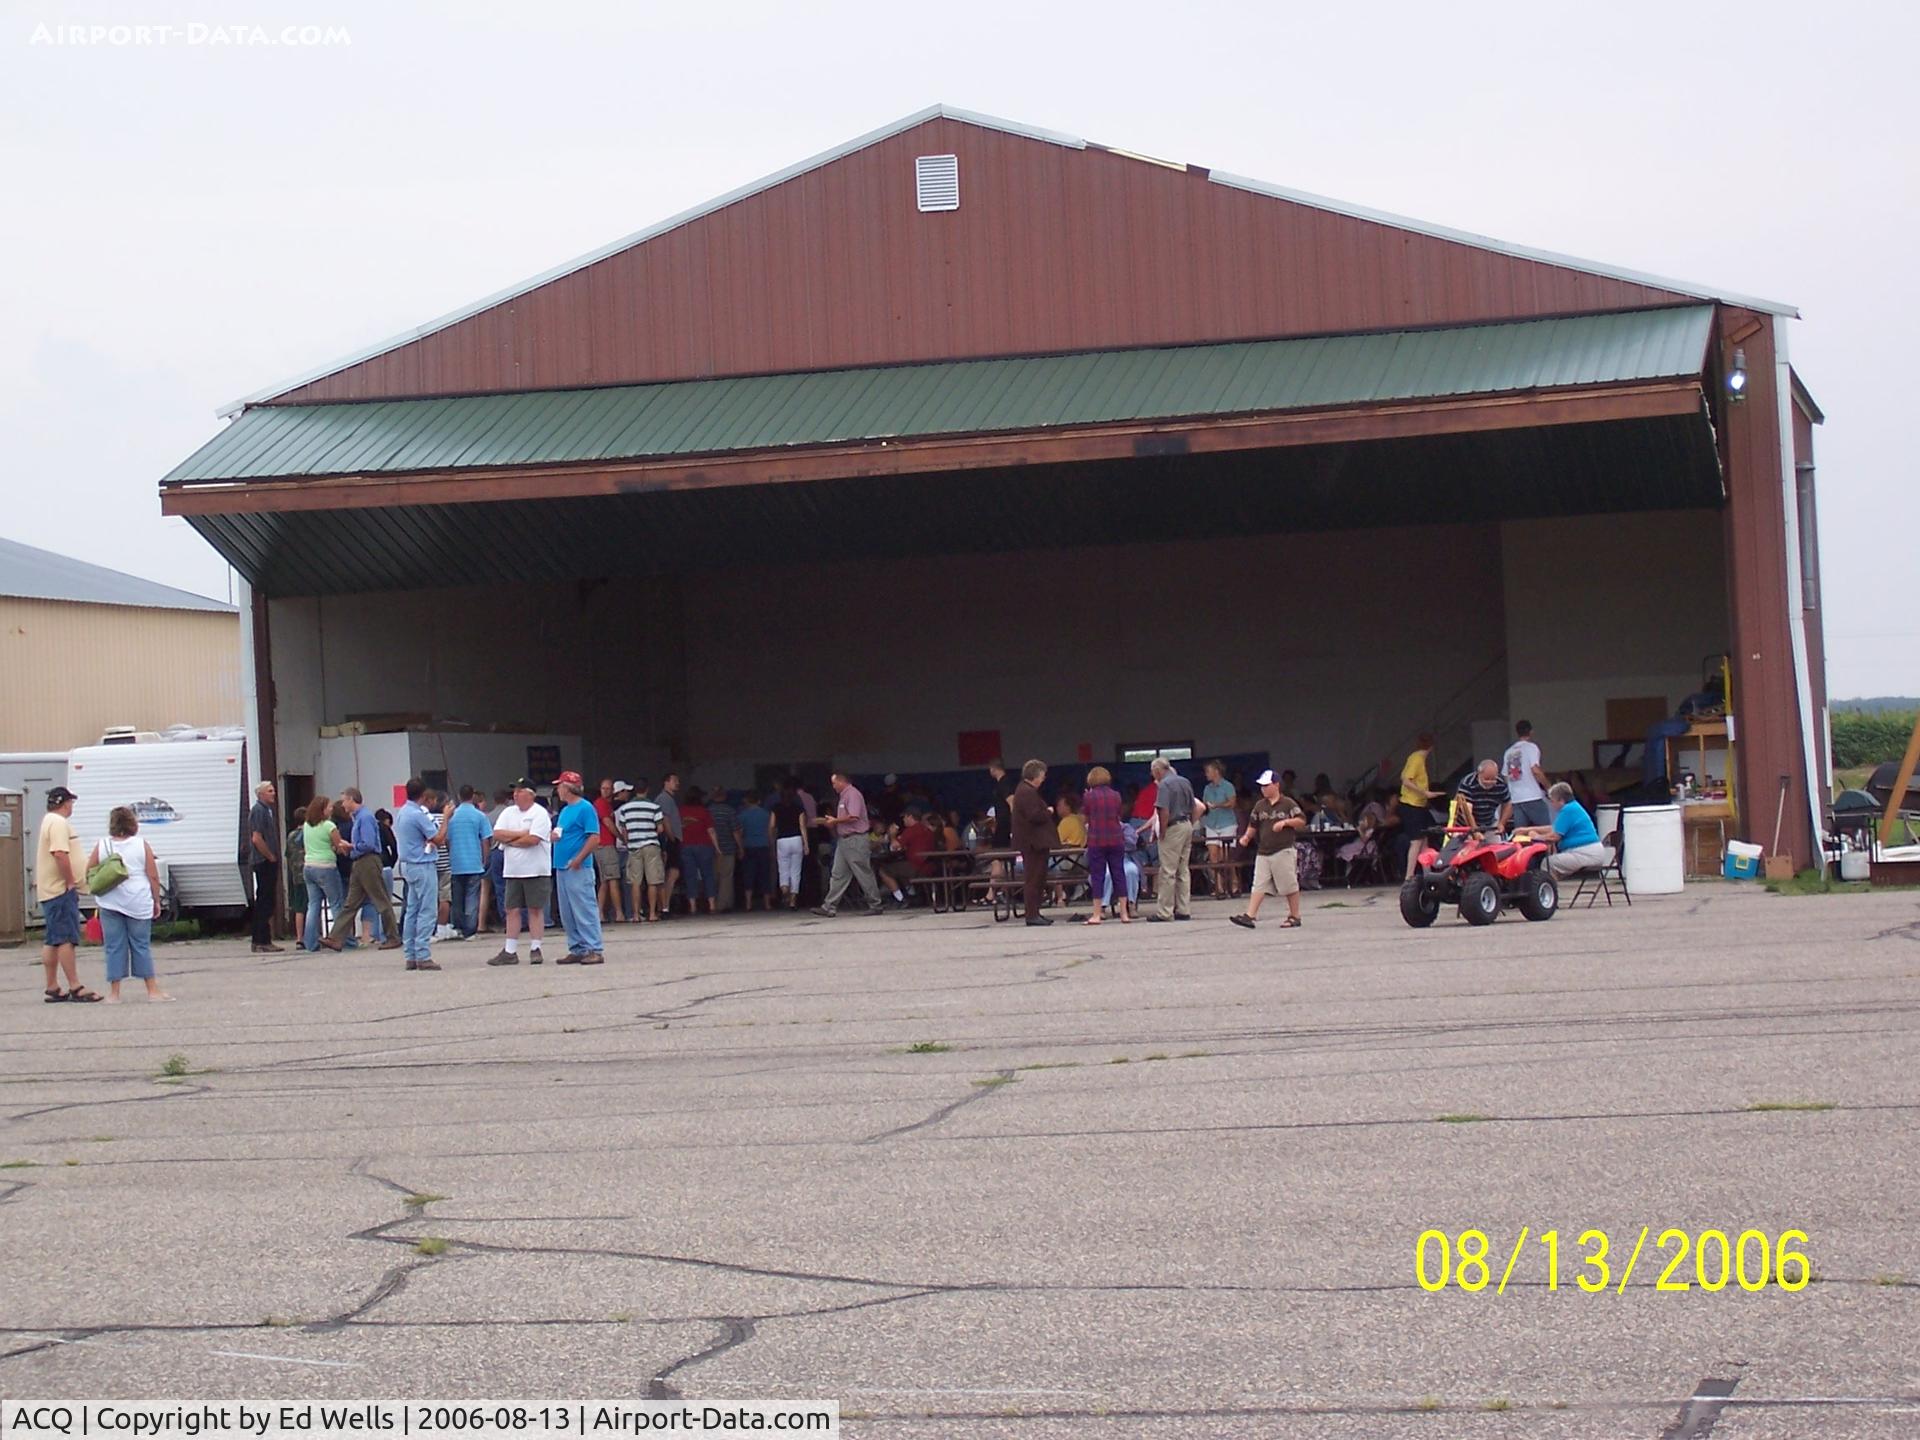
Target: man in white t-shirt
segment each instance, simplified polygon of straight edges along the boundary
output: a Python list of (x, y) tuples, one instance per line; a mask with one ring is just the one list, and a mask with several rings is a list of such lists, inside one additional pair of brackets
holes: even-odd
[(523, 910), (526, 916), (530, 935), (529, 965), (544, 963), (541, 948), (546, 910), (552, 898), (552, 819), (545, 808), (537, 804), (531, 784), (524, 778), (515, 782), (512, 805), (503, 810), (494, 825), (494, 840), (501, 850), (506, 891), (506, 936), (502, 951), (487, 962), (491, 966), (518, 965), (518, 937)]
[(1512, 823), (1517, 826), (1536, 826), (1552, 824), (1546, 796), (1548, 777), (1542, 766), (1540, 748), (1531, 738), (1533, 726), (1526, 719), (1515, 724), (1517, 739), (1504, 753), (1500, 771), (1506, 782), (1512, 802)]

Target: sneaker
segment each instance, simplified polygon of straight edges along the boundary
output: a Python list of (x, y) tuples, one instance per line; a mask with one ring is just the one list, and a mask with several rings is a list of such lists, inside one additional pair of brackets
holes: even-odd
[(876, 916), (884, 913), (885, 909), (884, 904), (877, 903), (865, 907), (864, 913), (869, 916)]
[(1256, 920), (1251, 916), (1241, 913), (1230, 917), (1231, 923), (1244, 928), (1251, 929), (1256, 928)]
[(253, 954), (272, 953), (282, 953), (284, 947), (270, 943), (252, 945), (251, 950)]
[(489, 966), (507, 966), (516, 965), (520, 963), (517, 953), (510, 953), (504, 949), (486, 962)]
[(1194, 917), (1190, 913), (1186, 914), (1176, 914), (1173, 918), (1177, 921), (1189, 921)]
[(569, 952), (559, 957), (555, 963), (559, 965), (576, 965), (582, 963), (582, 957), (579, 953)]
[(1054, 923), (1052, 918), (1041, 915), (1034, 915), (1026, 918), (1024, 923), (1029, 926), (1047, 926)]
[(402, 948), (403, 942), (397, 939), (391, 939), (380, 942), (375, 948), (381, 951), (393, 950)]
[(430, 959), (413, 963), (409, 968), (420, 971), (438, 971), (443, 968), (434, 961)]
[(540, 965), (544, 963), (544, 957), (542, 951), (538, 948), (533, 948), (528, 961), (529, 965)]
[(825, 905), (812, 908), (811, 913), (822, 918), (835, 918), (837, 915), (837, 909)]
[(600, 965), (605, 963), (603, 952), (591, 952), (580, 957), (578, 963), (585, 965)]

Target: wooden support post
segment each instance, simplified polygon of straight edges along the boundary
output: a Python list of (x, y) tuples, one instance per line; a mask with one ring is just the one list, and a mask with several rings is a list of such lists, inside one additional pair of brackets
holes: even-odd
[(1920, 761), (1920, 716), (1916, 716), (1916, 723), (1894, 782), (1880, 826), (1880, 844), (1885, 845), (1891, 842), (1898, 814)]

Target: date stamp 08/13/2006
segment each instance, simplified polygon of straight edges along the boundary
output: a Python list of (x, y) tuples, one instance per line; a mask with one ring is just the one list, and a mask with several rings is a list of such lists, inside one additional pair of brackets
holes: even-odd
[[(1732, 1234), (1718, 1229), (1692, 1231), (1672, 1226), (1655, 1234), (1652, 1226), (1641, 1226), (1617, 1273), (1618, 1254), (1607, 1230), (1588, 1229), (1578, 1234), (1565, 1257), (1572, 1285), (1587, 1294), (1626, 1292), (1651, 1236), (1655, 1253), (1648, 1256), (1640, 1284), (1664, 1292), (1741, 1290), (1755, 1294), (1772, 1286), (1789, 1293), (1804, 1289), (1813, 1278), (1805, 1231), (1788, 1229), (1775, 1236), (1754, 1228)], [(1414, 1245), (1414, 1274), (1422, 1289), (1433, 1294), (1454, 1287), (1472, 1294), (1490, 1288), (1501, 1295), (1518, 1274), (1520, 1283), (1535, 1287), (1543, 1265), (1546, 1290), (1562, 1289), (1562, 1232), (1523, 1226), (1510, 1247), (1495, 1247), (1487, 1233), (1478, 1229), (1421, 1231)]]

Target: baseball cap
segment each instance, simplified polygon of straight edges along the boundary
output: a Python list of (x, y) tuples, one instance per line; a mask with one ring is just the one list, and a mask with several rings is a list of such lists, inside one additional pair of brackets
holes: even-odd
[(1277, 779), (1275, 772), (1271, 768), (1261, 772), (1256, 783), (1263, 786), (1269, 784), (1275, 783)]
[(53, 786), (47, 793), (46, 802), (49, 808), (56, 807), (67, 802), (78, 798), (74, 792), (62, 785)]
[(567, 785), (577, 789), (584, 789), (584, 781), (578, 772), (567, 770), (557, 776), (554, 782), (555, 785)]
[(531, 790), (535, 788), (533, 784), (529, 778), (523, 776), (516, 779), (512, 784), (511, 789), (516, 792), (522, 789), (526, 789)]
[(634, 788), (631, 782), (623, 779), (617, 779), (613, 781), (613, 787), (616, 792), (625, 791), (630, 791)]

